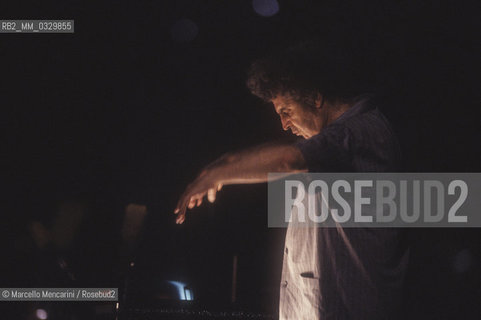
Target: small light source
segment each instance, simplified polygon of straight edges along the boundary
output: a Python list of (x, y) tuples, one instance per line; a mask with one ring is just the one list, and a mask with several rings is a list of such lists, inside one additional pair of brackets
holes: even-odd
[(48, 315), (46, 311), (47, 310), (41, 309), (37, 309), (36, 312), (36, 317), (39, 319), (44, 320), (48, 319)]
[(184, 283), (176, 281), (166, 281), (172, 285), (177, 289), (178, 297), (181, 300), (185, 300), (192, 301), (193, 299), (193, 292), (191, 288), (186, 286)]
[(186, 286), (184, 288), (185, 299), (189, 301), (195, 300), (193, 298), (193, 294), (192, 289)]
[(254, 11), (261, 16), (265, 17), (269, 17), (273, 16), (279, 12), (279, 4), (277, 0), (253, 0), (252, 3)]
[(117, 302), (115, 308), (118, 312), (119, 309), (119, 302)]

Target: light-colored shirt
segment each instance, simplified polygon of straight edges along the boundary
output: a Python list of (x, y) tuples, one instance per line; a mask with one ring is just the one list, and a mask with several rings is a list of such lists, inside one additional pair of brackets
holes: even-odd
[[(324, 228), (313, 225), (309, 227), (297, 227), (289, 225), (286, 234), (282, 276), (281, 281), (279, 314), (281, 320), (352, 319), (358, 320), (395, 319), (400, 316), (403, 282), (409, 254), (402, 229), (386, 228), (343, 228), (340, 224), (335, 228)], [(369, 98), (364, 97), (335, 121), (322, 130), (319, 134), (297, 144), (306, 161), (309, 172), (394, 172), (399, 170), (399, 148), (393, 132), (388, 122)], [(296, 213), (294, 206), (292, 215), (294, 222)]]

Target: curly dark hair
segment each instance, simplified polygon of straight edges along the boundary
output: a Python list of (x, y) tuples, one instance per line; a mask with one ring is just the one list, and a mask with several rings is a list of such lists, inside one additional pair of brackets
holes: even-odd
[(337, 54), (329, 56), (328, 52), (320, 44), (313, 42), (304, 42), (263, 59), (259, 59), (252, 64), (248, 72), (247, 86), (253, 94), (267, 102), (279, 95), (289, 95), (295, 100), (307, 106), (313, 106), (318, 94), (321, 94), (326, 101), (338, 101), (347, 102), (363, 92), (356, 90), (349, 79), (349, 72), (345, 57)]

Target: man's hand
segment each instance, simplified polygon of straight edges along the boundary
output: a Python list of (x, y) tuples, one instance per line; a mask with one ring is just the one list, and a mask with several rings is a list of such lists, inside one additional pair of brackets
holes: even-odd
[(187, 208), (191, 209), (202, 204), (203, 198), (207, 196), (208, 201), (212, 203), (215, 201), (217, 191), (220, 191), (222, 187), (222, 184), (214, 180), (214, 178), (211, 170), (206, 169), (202, 171), (200, 175), (190, 184), (189, 184), (184, 192), (180, 198), (174, 211), (174, 213), (178, 215), (176, 219), (176, 224), (181, 224), (184, 222)]
[(283, 172), (294, 173), (307, 171), (306, 165), (303, 157), (301, 153), (295, 146), (289, 145), (264, 145), (232, 154), (226, 154), (206, 167), (196, 179), (188, 186), (183, 194), (180, 198), (174, 211), (177, 216), (176, 223), (180, 224), (184, 222), (187, 208), (191, 209), (196, 206), (200, 206), (205, 195), (210, 202), (215, 201), (217, 191), (221, 189), (222, 185), (237, 184), (246, 184), (267, 182), (268, 172)]

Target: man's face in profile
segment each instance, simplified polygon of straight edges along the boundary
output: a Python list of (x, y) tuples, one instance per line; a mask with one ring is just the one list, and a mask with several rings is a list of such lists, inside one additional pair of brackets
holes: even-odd
[(277, 113), (279, 114), (283, 129), (287, 131), (290, 129), (292, 133), (298, 136), (301, 136), (307, 139), (319, 133), (321, 128), (319, 124), (319, 114), (315, 112), (318, 109), (307, 107), (296, 101), (287, 95), (279, 95), (271, 100)]

